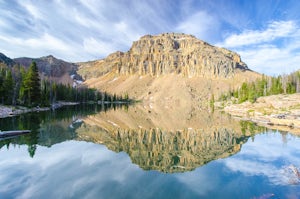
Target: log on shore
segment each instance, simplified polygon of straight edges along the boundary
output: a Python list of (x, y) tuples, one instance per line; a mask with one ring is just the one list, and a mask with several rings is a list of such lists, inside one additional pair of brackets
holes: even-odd
[(13, 130), (11, 131), (0, 131), (0, 138), (10, 137), (15, 136), (17, 136), (29, 133), (32, 131), (28, 130)]

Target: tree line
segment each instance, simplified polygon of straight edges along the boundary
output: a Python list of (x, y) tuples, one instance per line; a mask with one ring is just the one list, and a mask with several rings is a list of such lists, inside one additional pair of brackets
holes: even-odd
[(100, 101), (103, 102), (117, 102), (115, 101), (130, 102), (129, 98), (127, 94), (123, 96), (111, 95), (105, 92), (100, 92), (95, 89), (87, 88), (82, 86), (78, 87), (72, 87), (72, 86), (54, 82), (48, 79), (41, 80), (39, 76), (39, 71), (36, 62), (32, 62), (27, 71), (24, 66), (17, 65), (10, 67), (3, 64), (0, 65), (0, 104), (11, 105), (20, 105), (32, 107), (33, 106), (48, 106), (58, 101), (80, 102), (82, 103), (91, 101), (96, 102)]
[(232, 98), (232, 97), (236, 98), (238, 103), (241, 103), (246, 101), (255, 102), (258, 97), (265, 96), (280, 94), (288, 94), (299, 93), (300, 91), (300, 70), (289, 75), (280, 75), (276, 77), (269, 77), (264, 75), (259, 79), (255, 81), (246, 83), (246, 82), (243, 83), (240, 88), (232, 90), (231, 90), (227, 93), (221, 95), (221, 100), (227, 100)]

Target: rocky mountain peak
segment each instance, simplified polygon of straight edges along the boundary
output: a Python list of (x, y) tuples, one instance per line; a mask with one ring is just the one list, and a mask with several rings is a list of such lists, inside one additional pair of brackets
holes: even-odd
[(124, 53), (119, 51), (111, 54), (102, 61), (97, 63), (96, 71), (83, 75), (86, 77), (95, 77), (111, 72), (121, 75), (133, 75), (131, 74), (158, 76), (168, 74), (180, 74), (187, 77), (206, 77), (210, 78), (215, 77), (219, 77), (228, 78), (233, 77), (237, 70), (248, 70), (246, 63), (242, 62), (240, 56), (236, 53), (226, 49), (213, 46), (204, 41), (197, 39), (195, 36), (181, 33), (165, 33), (157, 35), (148, 35), (142, 36), (138, 41), (134, 41), (129, 51)]

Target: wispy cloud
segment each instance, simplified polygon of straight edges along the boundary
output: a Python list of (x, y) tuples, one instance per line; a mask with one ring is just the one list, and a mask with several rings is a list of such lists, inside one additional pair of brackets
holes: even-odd
[(245, 48), (241, 50), (236, 50), (241, 54), (242, 58), (248, 65), (252, 69), (256, 71), (264, 73), (270, 75), (279, 75), (283, 73), (288, 74), (297, 70), (299, 70), (300, 66), (300, 54), (299, 50), (295, 49), (289, 45), (282, 46), (282, 47), (274, 45), (261, 45), (253, 47)]
[[(289, 147), (284, 147), (281, 139), (284, 135), (269, 133), (270, 134), (257, 135), (254, 142), (249, 142), (243, 145), (243, 150), (238, 154), (230, 158), (222, 160), (229, 169), (234, 172), (241, 172), (245, 175), (249, 176), (262, 175), (268, 178), (271, 183), (278, 185), (285, 185), (289, 184), (291, 179), (297, 176), (293, 176), (288, 168), (291, 164), (297, 167), (300, 165), (300, 162), (298, 158), (299, 145), (297, 143), (298, 139), (289, 134), (285, 135), (288, 142), (286, 143)], [(284, 162), (278, 160), (283, 160), (284, 158)]]
[[(109, 1), (75, 1), (70, 4), (65, 1), (43, 2), (35, 2), (29, 0), (25, 1), (17, 1), (13, 4), (3, 3), (3, 9), (5, 11), (0, 18), (0, 23), (1, 27), (6, 28), (1, 32), (0, 45), (3, 52), (12, 57), (27, 56), (43, 56), (47, 53), (52, 54), (69, 61), (83, 61), (100, 58), (106, 56), (116, 50), (127, 50), (132, 42), (147, 32), (144, 28), (148, 26), (139, 26), (134, 23), (140, 17), (136, 16), (137, 12), (135, 8), (122, 2), (121, 3)], [(57, 47), (56, 51), (53, 47)], [(98, 53), (95, 51), (99, 49)], [(22, 12), (17, 11), (22, 10)]]
[[(216, 18), (201, 9), (191, 10), (193, 5), (189, 2), (185, 3), (180, 3), (169, 0), (163, 1), (115, 1), (78, 0), (70, 2), (57, 0), (53, 1), (47, 1), (17, 0), (10, 3), (8, 2), (1, 3), (3, 11), (0, 15), (0, 25), (2, 28), (0, 42), (0, 47), (4, 53), (11, 57), (29, 56), (36, 57), (43, 56), (47, 53), (69, 61), (83, 61), (102, 58), (113, 52), (118, 50), (127, 51), (134, 40), (138, 40), (142, 36), (146, 34), (157, 34), (165, 32), (182, 32), (195, 35), (204, 40), (209, 38), (216, 29), (218, 22)], [(57, 52), (52, 48), (56, 46), (58, 47)], [(185, 5), (185, 9), (180, 8)], [(49, 44), (46, 42), (53, 42)]]
[(231, 35), (225, 39), (223, 45), (227, 47), (237, 47), (255, 44), (258, 44), (266, 42), (270, 42), (274, 40), (279, 38), (292, 37), (295, 32), (297, 31), (296, 24), (294, 21), (276, 21), (269, 23), (269, 24), (266, 29), (262, 30), (246, 30), (244, 31), (240, 34), (235, 34)]
[(186, 18), (186, 19), (179, 23), (176, 29), (178, 32), (189, 33), (194, 35), (204, 40), (210, 39), (208, 38), (211, 37), (211, 33), (218, 30), (219, 26), (219, 23), (216, 18), (204, 11), (200, 11), (196, 13)]
[[(184, 198), (191, 198), (195, 197), (195, 192), (188, 186), (192, 184), (185, 184), (181, 182), (192, 177), (196, 180), (190, 181), (198, 184), (198, 190), (205, 182), (195, 178), (195, 176), (187, 173), (181, 175), (180, 181), (174, 175), (164, 174), (154, 171), (144, 171), (132, 162), (127, 154), (123, 152), (116, 153), (108, 150), (106, 146), (92, 143), (73, 141), (68, 141), (51, 146), (50, 148), (46, 147), (38, 146), (34, 158), (29, 157), (26, 145), (16, 147), (12, 147), (8, 150), (0, 150), (1, 159), (0, 160), (0, 196), (18, 198), (120, 198), (121, 195), (125, 198), (156, 198), (158, 193), (162, 196), (176, 197), (179, 195)], [(170, 187), (162, 190), (162, 186)], [(211, 188), (215, 185), (210, 182)], [(203, 179), (207, 181), (207, 178)]]
[(224, 42), (217, 44), (218, 45), (229, 48), (238, 52), (242, 57), (243, 61), (247, 63), (250, 68), (256, 71), (270, 75), (278, 75), (282, 73), (289, 73), (299, 69), (300, 53), (299, 43), (300, 37), (300, 28), (296, 21), (292, 21), (276, 21), (270, 22), (266, 28), (261, 30), (246, 30), (238, 34), (234, 34), (230, 35), (225, 38)]
[[(229, 48), (241, 54), (243, 59), (251, 68), (260, 72), (274, 72), (278, 73), (283, 71), (282, 66), (286, 64), (284, 73), (300, 67), (296, 65), (298, 61), (298, 51), (295, 43), (300, 40), (298, 20), (300, 16), (297, 7), (290, 3), (260, 3), (247, 2), (242, 4), (236, 3), (230, 3), (221, 0), (217, 1), (191, 0), (187, 1), (173, 0), (164, 0), (142, 1), (138, 0), (122, 1), (90, 0), (77, 0), (71, 1), (55, 0), (51, 1), (43, 0), (39, 1), (29, 0), (15, 0), (11, 1), (0, 1), (0, 46), (1, 52), (12, 58), (21, 56), (38, 57), (51, 54), (67, 61), (83, 61), (102, 58), (115, 51), (128, 51), (133, 41), (146, 34), (159, 34), (165, 32), (181, 32), (193, 35), (210, 43)], [(275, 57), (283, 57), (280, 59), (271, 58), (266, 53), (268, 45), (271, 49), (269, 54)], [(51, 45), (45, 42), (53, 42)], [(53, 49), (57, 46), (58, 50)]]
[(83, 42), (83, 50), (88, 53), (93, 55), (96, 56), (100, 54), (109, 54), (113, 52), (114, 52), (115, 49), (114, 46), (106, 42), (102, 42), (101, 40), (97, 41), (95, 38), (91, 37), (92, 38), (85, 38)]

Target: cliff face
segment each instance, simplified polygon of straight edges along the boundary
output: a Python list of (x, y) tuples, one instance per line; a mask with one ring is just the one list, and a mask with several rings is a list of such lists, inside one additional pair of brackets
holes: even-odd
[(190, 35), (174, 33), (156, 35), (155, 36), (147, 35), (142, 37), (137, 41), (133, 42), (132, 47), (126, 52), (114, 52), (104, 59), (82, 63), (77, 63), (79, 67), (78, 73), (85, 79), (85, 85), (110, 93), (115, 93), (119, 95), (123, 95), (127, 94), (132, 98), (143, 101), (147, 105), (154, 104), (161, 107), (168, 106), (182, 106), (194, 108), (198, 106), (205, 107), (212, 95), (216, 98), (231, 89), (239, 87), (244, 81), (252, 81), (260, 76), (260, 75), (248, 69), (245, 63), (241, 61), (240, 56), (236, 53), (223, 48), (213, 46)]
[[(86, 78), (97, 77), (106, 73), (111, 72), (122, 75), (134, 75), (132, 74), (158, 76), (168, 74), (181, 74), (187, 77), (222, 77), (226, 78), (233, 77), (237, 69), (238, 70), (248, 70), (246, 63), (242, 62), (240, 56), (236, 53), (223, 48), (215, 47), (190, 35), (174, 33), (168, 33), (155, 36), (147, 35), (140, 38), (140, 40), (134, 42), (130, 50), (125, 53), (119, 51), (111, 54), (106, 58), (104, 60), (92, 63), (83, 64), (83, 70), (80, 70)], [(84, 66), (94, 66), (94, 70), (85, 73)]]

